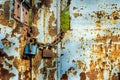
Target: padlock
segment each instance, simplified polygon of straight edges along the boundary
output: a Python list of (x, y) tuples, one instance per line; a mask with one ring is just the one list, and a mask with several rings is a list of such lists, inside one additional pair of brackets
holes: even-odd
[(30, 54), (33, 55), (35, 55), (37, 52), (37, 45), (32, 45), (32, 49)]
[(52, 58), (53, 55), (52, 52), (53, 54), (52, 50), (48, 49), (44, 49), (42, 55), (43, 58)]
[(29, 55), (33, 55), (34, 56), (37, 52), (37, 45), (32, 45), (34, 44), (27, 43), (24, 50), (24, 54)]
[(30, 54), (31, 53), (30, 48), (30, 43), (27, 43), (24, 50), (24, 54)]

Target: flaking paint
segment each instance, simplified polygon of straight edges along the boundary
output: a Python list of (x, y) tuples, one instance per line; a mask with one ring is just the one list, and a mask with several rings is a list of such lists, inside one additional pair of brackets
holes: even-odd
[[(113, 0), (115, 1), (109, 0), (110, 1), (105, 0), (99, 1), (101, 0), (94, 0), (90, 1), (86, 0), (72, 0), (70, 6), (70, 18), (71, 16), (70, 25), (71, 29), (66, 32), (64, 37), (62, 41), (58, 46), (59, 48), (58, 50), (54, 49), (52, 49), (54, 53), (52, 58), (50, 59), (43, 59), (41, 55), (42, 55), (41, 51), (38, 51), (36, 56), (32, 59), (33, 65), (32, 63), (33, 69), (32, 75), (34, 80), (86, 80), (119, 80), (118, 78), (118, 74), (120, 71), (120, 50), (119, 52), (120, 46), (120, 37), (119, 33), (120, 31), (119, 22), (120, 22), (119, 18), (120, 10), (119, 0)], [(0, 73), (0, 78), (6, 80), (10, 79), (11, 80), (29, 80), (30, 78), (29, 64), (29, 60), (27, 58), (23, 59), (23, 53), (24, 47), (28, 38), (26, 35), (28, 26), (20, 24), (19, 22), (13, 21), (5, 20), (0, 15), (0, 48), (2, 49), (0, 53)], [(61, 24), (57, 22), (60, 20), (60, 13), (58, 13), (60, 8), (60, 4), (58, 0), (51, 0), (47, 6), (46, 5), (42, 5), (36, 12), (35, 19), (33, 24), (38, 31), (40, 33), (38, 33), (33, 37), (37, 37), (38, 41), (44, 43), (49, 43), (54, 41), (56, 37), (55, 35), (60, 32), (58, 31), (57, 31), (60, 25)], [(61, 12), (67, 5), (67, 1), (64, 2), (63, 0), (61, 1)], [(49, 28), (55, 29), (55, 33), (54, 35), (49, 33)], [(6, 75), (1, 75), (4, 71), (8, 74)], [(5, 43), (4, 45), (4, 41), (7, 41), (9, 44)], [(4, 46), (7, 45), (9, 46)]]

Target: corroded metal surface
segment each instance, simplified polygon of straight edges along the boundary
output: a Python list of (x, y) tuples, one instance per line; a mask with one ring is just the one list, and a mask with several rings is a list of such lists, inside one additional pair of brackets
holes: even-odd
[[(34, 26), (35, 30), (33, 30), (34, 35), (33, 33), (32, 35), (37, 38), (40, 43), (50, 43), (54, 41), (57, 37), (56, 35), (60, 33), (60, 16), (62, 11), (69, 5), (70, 19), (70, 26), (71, 30), (67, 31), (61, 43), (58, 44), (58, 49), (52, 48), (52, 58), (46, 59), (47, 58), (42, 58), (42, 52), (43, 51), (39, 50), (34, 58), (32, 58), (32, 79), (35, 80), (119, 80), (118, 76), (120, 76), (120, 63), (120, 7), (120, 0), (84, 0), (71, 0), (71, 3), (67, 0), (41, 0), (43, 1), (42, 5), (37, 5), (40, 7), (34, 9), (34, 14), (32, 26)], [(0, 2), (0, 15), (0, 79), (5, 80), (30, 80), (30, 66), (29, 62), (30, 62), (29, 58), (24, 57), (23, 51), (28, 38), (27, 34), (29, 27), (18, 22), (13, 20), (6, 20), (4, 13), (4, 4), (5, 0), (1, 1)], [(11, 1), (10, 3), (13, 3), (12, 0)], [(10, 15), (12, 14), (10, 11)], [(38, 2), (38, 0), (35, 1)], [(11, 6), (10, 9), (12, 9)]]
[[(1, 9), (0, 24), (0, 46), (1, 50), (0, 55), (0, 79), (6, 80), (10, 79), (11, 80), (30, 80), (30, 63), (29, 65), (30, 61), (29, 58), (24, 57), (23, 50), (24, 52), (24, 48), (29, 36), (28, 37), (27, 31), (29, 34), (29, 27), (16, 21), (8, 20), (4, 19), (4, 13), (3, 15), (4, 10)], [(36, 29), (32, 29), (34, 30), (33, 33), (35, 33), (30, 35), (36, 37), (37, 37), (38, 41), (44, 43), (49, 43), (54, 41), (56, 37), (56, 28), (57, 30), (56, 22), (57, 14), (56, 16), (57, 10), (57, 1), (52, 2), (52, 0), (49, 2), (51, 3), (46, 3), (49, 5), (47, 6), (43, 4), (42, 7), (43, 8), (36, 9), (39, 11), (35, 11), (33, 26), (35, 26)], [(56, 50), (54, 49), (52, 49), (53, 54), (51, 59), (43, 59), (42, 56), (42, 52), (39, 50), (34, 58), (32, 58), (32, 80), (43, 80), (47, 79), (52, 80), (57, 80), (57, 62), (56, 62), (57, 57)], [(52, 29), (54, 30), (53, 34), (52, 32), (48, 32), (51, 31), (48, 29)], [(38, 35), (36, 28), (37, 30), (38, 28), (39, 33)], [(5, 4), (1, 2), (3, 6)], [(4, 75), (4, 73), (5, 71), (6, 75)], [(3, 7), (2, 7), (3, 9), (5, 8)], [(41, 35), (42, 34), (44, 35)]]
[(64, 80), (66, 80), (112, 80), (119, 80), (118, 78), (118, 74), (120, 71), (120, 32), (119, 34), (120, 30), (120, 7), (119, 3), (120, 1), (118, 0), (110, 1), (112, 0), (106, 1), (108, 0), (72, 0), (70, 7), (71, 21), (71, 27), (72, 31), (68, 31), (62, 42), (62, 47), (63, 47), (60, 59), (61, 59), (61, 78), (63, 78), (67, 73), (68, 78)]

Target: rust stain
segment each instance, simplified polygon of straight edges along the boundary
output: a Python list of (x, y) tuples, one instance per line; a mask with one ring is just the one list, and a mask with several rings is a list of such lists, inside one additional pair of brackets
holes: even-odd
[(49, 19), (49, 27), (48, 31), (49, 29), (49, 33), (51, 36), (55, 36), (57, 33), (57, 27), (52, 25), (54, 23), (55, 19), (55, 16), (53, 11), (52, 14)]
[(11, 36), (7, 33), (5, 36), (5, 38), (9, 38), (7, 37)]
[(28, 27), (27, 33), (28, 32), (29, 33), (31, 37), (35, 37), (39, 34), (38, 29), (36, 26), (32, 26)]
[(0, 24), (4, 25), (5, 26), (12, 27), (13, 28), (14, 21), (4, 20), (6, 19), (0, 19)]
[(73, 10), (79, 9), (77, 7), (73, 7)]
[(41, 4), (46, 6), (47, 7), (51, 8), (49, 7), (51, 7), (51, 3), (53, 3), (53, 0), (43, 0), (41, 1), (42, 3)]
[(92, 71), (86, 73), (86, 74), (89, 78), (89, 80), (96, 80), (97, 78), (97, 76), (98, 72), (94, 70), (90, 70)]
[(39, 65), (40, 66), (42, 58), (42, 53), (43, 52), (39, 51), (38, 52), (36, 55), (33, 59), (33, 69), (36, 69), (34, 70), (38, 69)]
[(5, 14), (4, 19), (9, 20), (10, 11), (8, 10), (10, 10), (10, 6), (8, 5), (10, 5), (10, 1), (6, 1), (4, 4), (4, 16)]
[(54, 75), (55, 75), (55, 71), (57, 70), (53, 69), (51, 70), (50, 71), (50, 72), (48, 76), (48, 80), (55, 80)]
[(0, 73), (0, 79), (5, 80), (9, 80), (10, 78), (15, 76), (15, 74), (13, 73), (9, 73), (9, 70), (5, 69), (6, 68), (1, 68), (0, 71), (1, 72), (3, 73)]
[[(111, 64), (114, 62), (118, 62), (116, 61), (118, 60), (120, 56), (119, 52), (120, 52), (119, 48), (120, 50), (120, 44), (117, 43), (120, 41), (119, 36), (119, 34), (115, 35), (117, 34), (114, 34), (114, 32), (110, 30), (117, 30), (117, 31), (120, 29), (114, 28), (114, 29), (112, 28), (108, 29), (102, 29), (101, 31), (101, 29), (97, 31), (95, 30), (97, 32), (99, 33), (97, 34), (95, 39), (92, 40), (95, 42), (100, 43), (102, 44), (92, 44), (91, 49), (92, 54), (96, 55), (97, 60), (95, 61), (91, 60), (90, 67), (90, 72), (86, 73), (87, 75), (90, 79), (90, 80), (94, 80), (98, 78), (100, 79), (104, 79), (104, 68), (107, 68), (108, 70), (109, 72), (108, 76), (109, 75), (110, 75), (112, 70), (114, 67), (114, 65), (108, 65), (107, 66), (107, 62), (104, 60), (108, 58), (110, 62), (108, 63)], [(118, 80), (118, 75), (117, 77), (114, 73), (114, 75), (112, 75), (112, 80)], [(104, 34), (103, 36), (99, 34), (101, 32), (105, 32), (105, 36)], [(111, 69), (108, 69), (109, 67), (111, 66)], [(91, 76), (94, 75), (94, 78)], [(94, 31), (93, 29), (92, 31), (94, 32)], [(95, 67), (98, 66), (98, 68)], [(99, 74), (98, 72), (99, 70)]]
[(4, 11), (1, 11), (0, 9), (0, 24), (3, 19), (4, 21)]
[(23, 25), (20, 23), (16, 22), (16, 26), (14, 30), (13, 28), (12, 35), (12, 37), (16, 37), (14, 33), (16, 33), (20, 34), (21, 33), (20, 29)]
[(34, 17), (32, 17), (34, 25), (35, 23), (36, 25), (39, 18), (38, 13), (38, 8), (37, 10), (34, 6), (33, 8), (33, 12), (32, 10)]
[(18, 52), (19, 48), (17, 47), (16, 46), (15, 51)]
[(46, 80), (47, 79), (46, 75), (47, 77), (47, 69), (48, 68), (44, 67), (40, 69), (40, 73), (44, 74), (43, 80)]
[(96, 22), (96, 27), (101, 27), (101, 21), (99, 20), (97, 21)]
[(68, 75), (69, 73), (73, 73), (73, 75), (77, 75), (77, 72), (74, 67), (70, 67), (67, 71)]
[[(119, 22), (120, 18), (119, 15), (120, 17), (120, 11), (119, 7), (118, 9), (116, 5), (112, 4), (112, 7), (113, 5), (115, 9), (113, 9), (113, 12), (109, 13), (105, 12), (104, 10), (98, 11), (94, 11), (92, 12), (96, 15), (90, 14), (89, 15), (90, 17), (96, 19), (98, 20), (94, 22), (97, 24), (100, 23), (102, 23), (102, 22), (106, 24), (106, 23), (111, 24), (117, 24)], [(97, 25), (95, 26), (99, 26), (101, 25)], [(99, 21), (100, 21), (100, 22), (99, 23)]]
[(81, 72), (80, 75), (80, 80), (86, 80), (86, 74), (83, 72)]
[(55, 67), (54, 63), (52, 59), (51, 59), (44, 61), (44, 65), (48, 68), (54, 68)]
[[(7, 58), (8, 60), (13, 60), (14, 59), (14, 56), (8, 56), (2, 49), (0, 49), (0, 56), (2, 57), (0, 59)], [(2, 61), (2, 60), (1, 60)], [(2, 62), (1, 63), (2, 63)]]
[(119, 19), (119, 15), (120, 15), (118, 10), (112, 12), (112, 16), (114, 20), (118, 20)]
[(68, 80), (68, 75), (67, 74), (63, 74), (61, 78), (61, 80)]
[(82, 61), (79, 60), (77, 61), (78, 67), (80, 70), (84, 64)]
[(5, 38), (1, 40), (3, 45), (7, 48), (11, 47), (11, 43), (13, 42), (11, 42)]
[(115, 73), (112, 77), (112, 80), (119, 80), (118, 77), (118, 75), (117, 77)]
[(76, 75), (77, 75), (77, 71), (74, 71), (73, 74)]
[(29, 68), (30, 68), (29, 64), (29, 60), (18, 59), (16, 56), (13, 63), (17, 70), (18, 70), (19, 74), (19, 79), (22, 77), (20, 76), (24, 74), (25, 78), (25, 79), (30, 78), (29, 74), (30, 76), (30, 72)]
[(80, 13), (74, 13), (74, 17), (77, 18), (78, 17), (83, 15)]
[[(12, 67), (13, 65), (5, 61), (5, 58), (9, 59), (7, 60), (11, 60), (15, 57), (11, 56), (8, 56), (5, 52), (4, 53), (2, 49), (0, 49), (0, 79), (5, 80), (9, 80), (10, 78), (15, 76), (15, 74), (14, 73), (10, 73), (9, 71)], [(5, 62), (6, 66), (10, 67), (8, 68), (10, 69), (7, 69), (3, 68), (3, 66), (2, 62)]]
[(105, 11), (93, 11), (93, 13), (98, 17), (96, 18), (101, 19), (103, 17), (105, 17), (105, 13), (106, 15)]
[(41, 63), (42, 57), (42, 53), (43, 52), (39, 51), (38, 52), (35, 56), (32, 61), (33, 70), (35, 77), (34, 75), (34, 79), (36, 79), (36, 77), (39, 73), (38, 69)]
[[(104, 53), (104, 49), (106, 53), (107, 52), (109, 51), (107, 50), (110, 50), (110, 54), (111, 53), (108, 58), (111, 60), (116, 61), (117, 57), (118, 59), (120, 55), (119, 54), (120, 50), (119, 52), (119, 47), (120, 45), (118, 44), (113, 44), (113, 42), (119, 42), (119, 38), (118, 35), (111, 35), (113, 36), (108, 35), (101, 37), (103, 36), (97, 35), (97, 39), (96, 37), (95, 42), (102, 42), (105, 44), (103, 45), (104, 44), (97, 45), (93, 45), (91, 49), (93, 53), (95, 53), (99, 54)], [(111, 41), (108, 43), (106, 43), (108, 39), (109, 40)], [(109, 46), (106, 45), (109, 44)]]

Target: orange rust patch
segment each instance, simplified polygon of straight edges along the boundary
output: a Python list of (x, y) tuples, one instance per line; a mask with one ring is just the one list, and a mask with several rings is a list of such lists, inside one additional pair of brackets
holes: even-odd
[(14, 21), (13, 20), (9, 21), (11, 20), (0, 19), (0, 24), (5, 25), (3, 26), (7, 26), (13, 28)]
[(119, 11), (117, 10), (113, 12), (112, 11), (112, 16), (114, 20), (118, 20), (119, 18)]
[(100, 21), (96, 21), (96, 27), (101, 27), (101, 21), (99, 20)]
[[(92, 12), (96, 15), (91, 15), (91, 18), (95, 18), (99, 20), (106, 22), (104, 23), (108, 22), (108, 24), (116, 24), (120, 21), (117, 20), (120, 20), (120, 16), (119, 18), (120, 14), (120, 9), (119, 9), (115, 6), (116, 7), (114, 11), (110, 14), (104, 11), (94, 11)], [(89, 15), (90, 15), (90, 14), (89, 13)]]
[(40, 73), (43, 74), (44, 74), (44, 75), (43, 79), (46, 80), (47, 76), (47, 69), (48, 68), (44, 67), (40, 69)]
[(7, 37), (11, 36), (7, 33), (5, 36), (5, 38), (9, 38)]
[(83, 72), (81, 72), (80, 75), (80, 80), (86, 80), (86, 74)]
[(2, 40), (2, 44), (7, 48), (11, 47), (11, 42), (5, 38), (3, 39)]
[(9, 80), (10, 78), (15, 76), (15, 74), (13, 73), (9, 73), (9, 70), (5, 69), (6, 68), (1, 68), (0, 71), (0, 79), (3, 80)]
[(78, 17), (83, 15), (80, 13), (74, 13), (74, 17), (77, 18)]
[(14, 20), (10, 20), (8, 24), (9, 27), (13, 28), (14, 26)]
[(119, 77), (114, 74), (112, 77), (112, 80), (120, 80), (117, 78)]
[(74, 67), (70, 67), (66, 73), (69, 73), (67, 74), (72, 73), (74, 74), (72, 75), (76, 75), (77, 74), (77, 70), (76, 72)]
[(73, 74), (76, 75), (77, 75), (77, 71), (74, 71)]
[(95, 68), (95, 64), (93, 60), (91, 60), (90, 65), (90, 70), (94, 70)]
[[(103, 53), (107, 53), (109, 50), (110, 55), (109, 56), (105, 56), (107, 57), (111, 60), (113, 61), (117, 61), (115, 60), (120, 57), (119, 52), (120, 52), (119, 48), (120, 50), (120, 45), (118, 44), (113, 44), (113, 42), (119, 42), (120, 41), (118, 35), (107, 35), (103, 36), (103, 37), (98, 34), (96, 39), (93, 40), (96, 42), (102, 42), (105, 44), (101, 44), (97, 45), (96, 44), (92, 45), (91, 49), (92, 53), (96, 54), (105, 55)], [(110, 39), (109, 43), (106, 43), (108, 39), (109, 41)], [(109, 44), (109, 46), (106, 45)], [(106, 52), (104, 52), (104, 51), (105, 51)]]
[(95, 13), (95, 11), (92, 13), (96, 14), (97, 18), (100, 19), (103, 17), (105, 17), (105, 11), (96, 11)]
[(13, 65), (15, 66), (19, 73), (19, 78), (20, 80), (22, 74), (23, 75), (26, 77), (23, 79), (30, 79), (30, 67), (29, 60), (18, 59), (17, 56), (14, 60)]
[(50, 17), (49, 22), (51, 23), (55, 20), (55, 16), (53, 11), (52, 14)]
[(53, 0), (43, 0), (41, 1), (43, 5), (44, 4), (46, 7), (50, 7), (53, 2)]
[(57, 34), (57, 30), (56, 26), (54, 26), (52, 25), (55, 20), (55, 16), (53, 11), (52, 14), (49, 19), (49, 33), (51, 36), (55, 36)]
[[(38, 69), (41, 63), (42, 56), (42, 52), (40, 51), (38, 51), (38, 52), (33, 59), (32, 62), (33, 69), (34, 75), (37, 76), (38, 73), (39, 75)], [(35, 77), (35, 78), (36, 78), (36, 77)]]
[(17, 48), (16, 46), (15, 51), (18, 52), (18, 47)]
[(54, 68), (55, 67), (54, 63), (52, 59), (50, 59), (45, 61), (44, 62), (44, 66), (45, 64), (47, 68)]
[(51, 70), (50, 71), (50, 72), (48, 76), (48, 80), (55, 80), (54, 75), (55, 75), (55, 71), (57, 70), (53, 69)]
[(86, 73), (86, 74), (89, 78), (89, 80), (96, 80), (97, 78), (97, 76), (98, 72), (94, 70), (90, 70), (92, 71)]
[[(10, 69), (12, 68), (12, 65), (5, 61), (5, 58), (9, 59), (7, 60), (11, 60), (15, 57), (11, 56), (8, 56), (5, 52), (4, 53), (2, 49), (0, 49), (0, 75), (0, 79), (5, 80), (9, 80), (10, 78), (15, 76), (15, 74), (14, 73), (10, 73), (9, 70)], [(1, 64), (4, 60), (5, 63), (7, 67), (8, 66), (9, 69), (7, 69), (3, 68), (3, 64)]]
[(4, 20), (4, 11), (1, 11), (0, 9), (0, 21), (3, 20)]
[(63, 74), (61, 78), (61, 80), (68, 80), (68, 75), (67, 74)]
[(13, 63), (17, 70), (21, 72), (21, 71), (24, 72), (29, 68), (29, 60), (26, 60), (18, 59), (16, 56)]
[(23, 25), (21, 23), (17, 23), (16, 27), (15, 28), (12, 32), (12, 37), (16, 35), (13, 34), (16, 33), (20, 34), (20, 29)]
[(57, 28), (55, 27), (49, 27), (49, 33), (51, 36), (55, 36), (57, 33)]
[[(95, 63), (93, 60), (92, 60), (90, 64), (90, 72), (87, 73), (87, 76), (91, 79), (89, 80), (102, 79), (100, 80), (104, 79), (104, 68), (105, 68), (109, 69), (107, 68), (111, 67), (111, 69), (107, 71), (111, 72), (111, 71), (114, 67), (114, 65), (110, 65), (108, 64), (113, 64), (113, 62), (116, 62), (118, 64), (117, 62), (119, 62), (118, 60), (120, 56), (120, 52), (119, 48), (120, 50), (119, 38), (119, 34), (114, 34), (116, 30), (117, 31), (120, 29), (115, 28), (111, 28), (109, 29), (105, 29), (96, 31), (94, 32), (98, 32), (97, 37), (94, 39), (93, 40), (95, 41), (95, 45), (94, 42), (91, 48), (91, 50), (92, 54), (96, 55), (97, 60), (96, 61)], [(114, 80), (118, 80), (116, 75), (112, 75), (112, 78), (110, 79)], [(103, 32), (105, 33), (103, 36), (98, 33)], [(106, 58), (110, 61), (107, 65)], [(93, 74), (95, 78), (92, 77)], [(111, 73), (108, 74), (111, 75)], [(99, 74), (98, 72), (99, 70)]]
[(82, 61), (78, 60), (77, 63), (80, 70), (84, 64)]
[(37, 22), (39, 18), (38, 13), (38, 8), (37, 10), (34, 6), (33, 8), (33, 13), (34, 17), (32, 17), (33, 19), (33, 23), (36, 24), (37, 24)]

